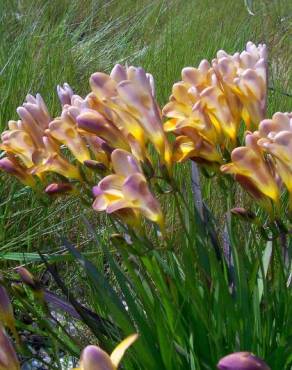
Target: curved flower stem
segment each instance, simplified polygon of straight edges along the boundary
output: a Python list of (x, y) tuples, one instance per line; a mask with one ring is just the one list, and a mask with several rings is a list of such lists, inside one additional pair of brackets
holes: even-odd
[(177, 210), (180, 222), (183, 229), (190, 244), (192, 243), (192, 241), (186, 226), (184, 220), (180, 207), (179, 200), (177, 194), (178, 193), (174, 193), (174, 197)]

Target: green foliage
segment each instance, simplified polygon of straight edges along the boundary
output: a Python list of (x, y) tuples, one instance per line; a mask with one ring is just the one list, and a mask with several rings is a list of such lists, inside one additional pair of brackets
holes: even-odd
[[(280, 234), (269, 228), (268, 234), (276, 237), (266, 241), (257, 225), (245, 223), (229, 213), (229, 209), (246, 201), (242, 196), (226, 197), (226, 190), (232, 193), (234, 188), (221, 189), (218, 178), (203, 179), (203, 196), (211, 211), (206, 208), (203, 221), (195, 209), (190, 181), (190, 168), (186, 166), (175, 172), (179, 190), (185, 195), (175, 194), (176, 201), (167, 202), (166, 195), (161, 196), (168, 219), (167, 239), (162, 240), (155, 230), (147, 225), (147, 237), (131, 234), (132, 245), (119, 238), (111, 237), (112, 233), (126, 233), (122, 227), (94, 215), (77, 200), (50, 202), (13, 182), (0, 173), (0, 269), (9, 275), (13, 262), (32, 264), (35, 271), (44, 271), (44, 260), (62, 272), (60, 276), (52, 270), (62, 292), (83, 319), (76, 324), (78, 336), (72, 338), (61, 325), (46, 317), (48, 311), (28, 289), (14, 292), (17, 313), (28, 311), (38, 327), (18, 321), (18, 329), (26, 329), (48, 338), (49, 353), (55, 363), (51, 368), (60, 368), (59, 355), (62, 351), (76, 357), (84, 345), (98, 341), (108, 352), (127, 334), (138, 331), (141, 336), (124, 360), (126, 369), (214, 369), (219, 358), (232, 351), (249, 350), (264, 358), (272, 369), (290, 369), (292, 365), (292, 317), (291, 270), (282, 263)], [(9, 119), (16, 119), (15, 110), (27, 93), (41, 92), (54, 116), (60, 111), (56, 94), (51, 94), (57, 84), (68, 81), (80, 96), (87, 90), (89, 75), (98, 69), (107, 71), (117, 62), (141, 65), (155, 76), (159, 101), (165, 103), (169, 95), (173, 81), (179, 80), (181, 67), (195, 65), (203, 58), (211, 59), (219, 47), (231, 52), (241, 48), (249, 40), (267, 43), (270, 55), (270, 83), (269, 112), (291, 110), (291, 98), (282, 93), (291, 94), (291, 45), (288, 38), (290, 1), (245, 1), (255, 16), (248, 14), (243, 1), (224, 0), (118, 1), (12, 1), (0, 0), (0, 31), (1, 37), (0, 60), (0, 122), (2, 130)], [(233, 263), (227, 263), (223, 252), (225, 219)], [(68, 236), (77, 249), (67, 242), (60, 248), (59, 234)], [(97, 314), (101, 321), (79, 306), (85, 303)], [(75, 293), (75, 286), (82, 286), (82, 292)], [(104, 271), (104, 261), (109, 265), (109, 273)], [(291, 251), (292, 243), (288, 238), (287, 246)], [(43, 251), (43, 260), (36, 251)]]

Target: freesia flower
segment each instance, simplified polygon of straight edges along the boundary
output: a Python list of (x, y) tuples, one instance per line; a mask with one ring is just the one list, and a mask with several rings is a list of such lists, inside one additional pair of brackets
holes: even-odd
[(271, 370), (268, 366), (263, 360), (248, 352), (239, 352), (228, 355), (221, 359), (217, 365), (218, 370)]
[(81, 357), (80, 363), (80, 367), (74, 370), (116, 370), (126, 350), (137, 340), (138, 336), (137, 334), (132, 334), (121, 342), (114, 350), (111, 355), (109, 355), (99, 347), (92, 345), (86, 347), (83, 351)]
[(4, 171), (9, 174), (14, 176), (25, 185), (27, 185), (33, 187), (35, 184), (35, 182), (32, 175), (28, 173), (27, 169), (24, 167), (19, 163), (17, 161), (15, 158), (10, 156), (9, 158), (7, 157), (0, 159), (0, 170)]
[(237, 148), (232, 151), (231, 157), (232, 163), (221, 166), (221, 170), (222, 172), (235, 175), (235, 179), (257, 200), (263, 200), (268, 198), (277, 203), (279, 200), (279, 189), (272, 171), (272, 164), (268, 162), (266, 158), (264, 157), (262, 149), (257, 145), (258, 137), (256, 134), (247, 133), (246, 138), (246, 146)]
[(20, 365), (16, 354), (13, 346), (10, 340), (6, 334), (4, 330), (0, 324), (0, 370), (20, 370)]
[(150, 220), (156, 223), (163, 229), (163, 215), (159, 204), (150, 191), (147, 182), (137, 161), (130, 153), (121, 149), (117, 149), (112, 152), (111, 158), (114, 174), (107, 176), (100, 181), (98, 185), (93, 188), (93, 193), (95, 200), (93, 204), (93, 208), (98, 211), (105, 211), (110, 214), (112, 213), (116, 214), (128, 223), (138, 225), (141, 213)]
[(66, 110), (63, 110), (61, 117), (54, 120), (49, 124), (49, 128), (48, 132), (54, 139), (68, 147), (68, 148), (78, 161), (82, 163), (87, 160), (91, 159), (90, 154), (85, 141), (78, 131), (77, 125)]
[(261, 122), (259, 126), (259, 132), (260, 140), (258, 140), (258, 145), (264, 149), (268, 154), (272, 156), (275, 162), (276, 170), (278, 174), (287, 188), (290, 195), (290, 207), (292, 207), (292, 113), (281, 113), (279, 112), (274, 114), (272, 119), (266, 119)]

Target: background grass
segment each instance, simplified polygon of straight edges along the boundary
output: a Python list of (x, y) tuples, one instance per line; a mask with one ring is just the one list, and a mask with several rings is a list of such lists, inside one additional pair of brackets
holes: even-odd
[[(218, 49), (234, 52), (242, 49), (248, 40), (267, 43), (269, 51), (269, 64), (270, 86), (274, 89), (269, 91), (269, 114), (279, 110), (284, 111), (291, 110), (291, 99), (282, 92), (291, 93), (291, 35), (291, 20), (292, 2), (284, 0), (272, 1), (266, 0), (250, 1), (254, 17), (249, 14), (242, 0), (132, 0), (90, 1), (0, 0), (0, 128), (5, 129), (8, 119), (17, 119), (16, 108), (21, 104), (28, 93), (34, 94), (40, 92), (46, 101), (52, 116), (57, 115), (60, 109), (55, 89), (58, 83), (69, 82), (76, 92), (83, 96), (88, 92), (88, 79), (91, 73), (99, 70), (108, 72), (116, 62), (140, 65), (153, 74), (156, 80), (158, 100), (162, 105), (167, 101), (173, 82), (180, 80), (180, 71), (186, 65), (197, 65), (202, 58), (212, 59)], [(77, 200), (46, 202), (4, 174), (0, 174), (0, 253), (8, 252), (31, 252), (40, 248), (46, 251), (56, 250), (52, 242), (57, 234), (70, 235), (71, 240), (86, 248), (90, 247), (80, 219), (83, 213), (99, 222), (98, 216), (89, 210), (84, 210)], [(211, 187), (207, 180), (203, 190), (215, 210), (222, 200), (214, 197), (214, 181)], [(11, 264), (3, 257), (0, 261), (0, 269), (8, 268)], [(183, 177), (183, 170), (177, 175)]]

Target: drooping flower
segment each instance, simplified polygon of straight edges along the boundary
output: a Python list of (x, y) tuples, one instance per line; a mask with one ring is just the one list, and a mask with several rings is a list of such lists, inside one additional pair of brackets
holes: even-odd
[(231, 158), (232, 162), (228, 164), (221, 166), (221, 170), (222, 172), (235, 175), (235, 179), (257, 200), (264, 200), (268, 198), (277, 203), (279, 200), (279, 190), (273, 171), (272, 165), (264, 155), (262, 149), (257, 144), (259, 137), (255, 134), (247, 133), (246, 138), (246, 146), (237, 148), (232, 151)]
[(13, 346), (10, 340), (6, 334), (3, 327), (2, 328), (0, 324), (0, 370), (20, 370), (20, 365), (16, 354)]
[(148, 219), (156, 223), (162, 228), (164, 223), (161, 209), (159, 204), (150, 191), (147, 182), (137, 161), (130, 153), (121, 149), (117, 149), (112, 152), (111, 158), (114, 174), (107, 176), (100, 181), (98, 185), (93, 188), (93, 194), (95, 198), (93, 208), (98, 211), (105, 211), (110, 214), (114, 213), (124, 220), (128, 223), (138, 225), (141, 213)]
[(228, 355), (221, 359), (217, 365), (218, 370), (270, 370), (269, 366), (261, 359), (249, 352), (239, 352)]
[(81, 357), (80, 363), (80, 367), (74, 370), (116, 370), (126, 350), (137, 340), (138, 336), (137, 334), (133, 334), (128, 337), (121, 342), (114, 350), (110, 356), (104, 351), (100, 347), (92, 345), (86, 347), (83, 351)]

